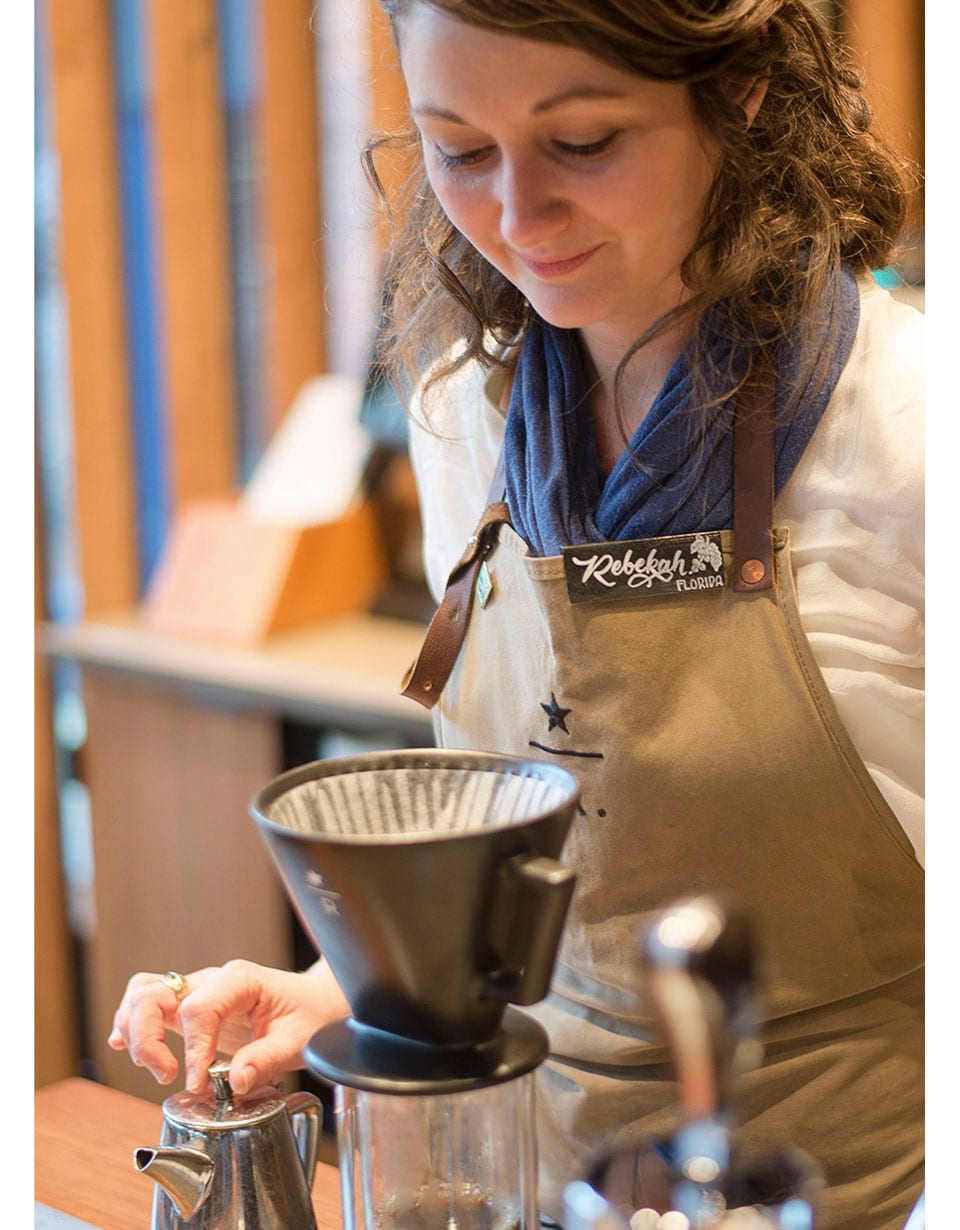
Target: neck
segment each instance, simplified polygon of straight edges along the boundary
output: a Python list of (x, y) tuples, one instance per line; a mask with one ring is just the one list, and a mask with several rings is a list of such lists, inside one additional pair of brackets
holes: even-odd
[(687, 322), (682, 323), (655, 336), (633, 355), (626, 367), (618, 390), (616, 386), (616, 371), (636, 335), (626, 340), (601, 326), (588, 327), (581, 330), (589, 378), (592, 382), (591, 405), (600, 462), (604, 474), (608, 473), (651, 408), (667, 375), (689, 339), (693, 326)]

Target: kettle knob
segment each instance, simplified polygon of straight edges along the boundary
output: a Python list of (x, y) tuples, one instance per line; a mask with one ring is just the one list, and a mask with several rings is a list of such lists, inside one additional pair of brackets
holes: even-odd
[(211, 1081), (218, 1110), (227, 1108), (233, 1104), (233, 1092), (229, 1082), (229, 1063), (224, 1061), (217, 1061), (208, 1068), (208, 1074)]

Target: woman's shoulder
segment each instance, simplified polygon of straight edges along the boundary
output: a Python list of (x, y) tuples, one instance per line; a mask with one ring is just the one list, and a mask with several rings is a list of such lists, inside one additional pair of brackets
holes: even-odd
[(853, 349), (816, 431), (778, 501), (778, 516), (791, 527), (797, 565), (810, 563), (847, 577), (851, 584), (879, 589), (895, 585), (918, 609), (922, 604), (924, 497), (925, 490), (923, 316), (913, 308), (896, 301), (885, 289), (868, 285), (863, 287), (860, 322)]
[(912, 515), (923, 484), (925, 355), (923, 314), (895, 297), (871, 280), (861, 284), (860, 320), (851, 353), (801, 464), (798, 482), (788, 484), (798, 496), (797, 487), (831, 477), (866, 496), (871, 493), (886, 501), (902, 497), (904, 515)]
[(914, 307), (898, 299), (871, 278), (861, 282), (860, 319), (851, 354), (837, 385), (834, 398), (847, 413), (874, 420), (887, 433), (908, 432), (915, 436), (923, 416), (925, 377), (925, 316)]
[(426, 373), (411, 402), (410, 413), (410, 445), (415, 464), (422, 470), (437, 468), (448, 474), (457, 474), (459, 484), (469, 474), (468, 491), (476, 483), (482, 484), (491, 482), (503, 439), (505, 415), (500, 403), (506, 375), (501, 369), (487, 370), (477, 360), (470, 360), (437, 377), (436, 373), (450, 367), (448, 361), (443, 361)]
[(450, 569), (459, 557), (484, 508), (502, 445), (505, 417), (501, 402), (509, 372), (501, 368), (489, 370), (473, 359), (436, 380), (429, 379), (441, 367), (427, 373), (410, 406), (410, 454), (418, 486), (423, 534), (424, 564), (432, 591), (436, 598)]
[(855, 362), (849, 373), (860, 377), (897, 378), (899, 391), (922, 396), (925, 360), (925, 315), (913, 305), (897, 298), (888, 290), (882, 287), (871, 277), (860, 282), (860, 319), (851, 357)]
[(505, 412), (501, 404), (503, 391), (507, 383), (515, 350), (502, 350), (499, 364), (491, 369), (474, 357), (458, 363), (460, 347), (456, 345), (436, 359), (424, 373), (411, 399), (411, 408), (416, 428), (442, 438), (468, 437), (488, 418), (503, 420)]

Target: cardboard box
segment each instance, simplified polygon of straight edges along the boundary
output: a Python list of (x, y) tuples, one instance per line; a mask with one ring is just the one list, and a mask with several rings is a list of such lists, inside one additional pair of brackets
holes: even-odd
[(252, 517), (240, 500), (201, 501), (188, 506), (177, 518), (143, 606), (147, 623), (158, 631), (246, 646), (258, 645), (272, 634), (302, 623), (370, 608), (387, 578), (387, 567), (376, 512), (371, 502), (358, 498), (342, 517), (327, 523), (302, 526), (263, 522)]

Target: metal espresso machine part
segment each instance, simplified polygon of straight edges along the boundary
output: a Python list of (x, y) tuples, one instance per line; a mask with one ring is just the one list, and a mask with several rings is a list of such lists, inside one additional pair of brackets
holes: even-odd
[(350, 1230), (530, 1230), (539, 1226), (533, 1072), (547, 1055), (547, 1034), (539, 1024), (513, 1006), (532, 1004), (546, 996), (574, 884), (573, 871), (558, 860), (580, 797), (576, 778), (559, 766), (489, 754), (429, 749), (366, 754), (308, 764), (276, 778), (257, 795), (250, 807), (304, 928), (332, 968), (351, 1006), (351, 1016), (314, 1034), (304, 1053), (309, 1070), (334, 1087), (344, 1225)]
[(788, 1148), (749, 1158), (737, 1145), (736, 1112), (736, 1077), (760, 1064), (763, 1049), (757, 1037), (758, 1006), (754, 940), (746, 914), (711, 895), (678, 902), (654, 919), (642, 937), (642, 961), (648, 991), (672, 1054), (682, 1112), (681, 1126), (671, 1139), (646, 1141), (599, 1158), (586, 1179), (569, 1184), (564, 1194), (565, 1230), (735, 1230), (817, 1230), (816, 1207), (823, 1180), (817, 1164), (803, 1152)]

